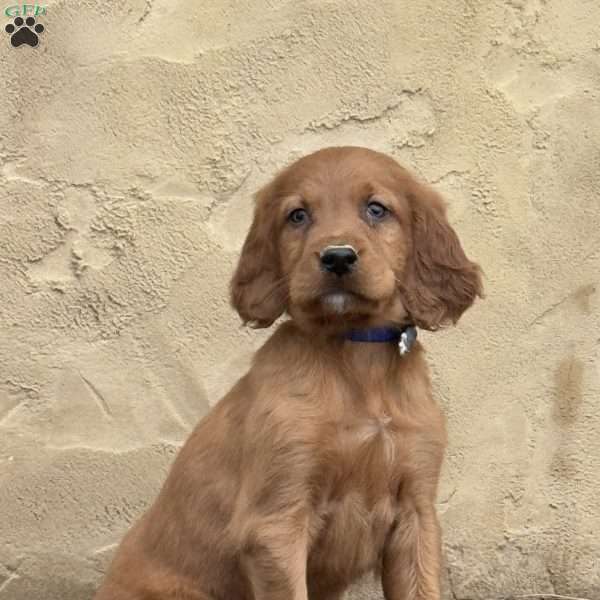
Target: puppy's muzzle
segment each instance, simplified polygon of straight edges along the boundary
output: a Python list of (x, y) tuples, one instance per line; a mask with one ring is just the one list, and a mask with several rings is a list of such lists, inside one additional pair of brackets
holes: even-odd
[(351, 272), (355, 266), (358, 259), (358, 255), (355, 249), (349, 245), (330, 245), (323, 249), (320, 254), (320, 261), (321, 267), (324, 271), (332, 273), (340, 277)]

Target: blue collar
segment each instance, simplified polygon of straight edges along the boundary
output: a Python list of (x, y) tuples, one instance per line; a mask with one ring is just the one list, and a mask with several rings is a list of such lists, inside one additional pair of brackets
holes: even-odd
[(412, 324), (403, 328), (391, 327), (375, 327), (367, 329), (354, 329), (350, 330), (344, 334), (345, 339), (356, 342), (383, 343), (390, 342), (398, 343), (400, 354), (403, 355), (409, 352), (413, 346), (417, 336), (417, 330)]

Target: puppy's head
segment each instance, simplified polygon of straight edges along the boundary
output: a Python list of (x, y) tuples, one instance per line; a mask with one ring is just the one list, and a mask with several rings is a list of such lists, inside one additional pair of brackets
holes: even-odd
[(448, 323), (455, 323), (481, 292), (479, 267), (467, 259), (456, 235), (446, 219), (444, 203), (434, 191), (417, 182), (390, 157), (364, 148), (340, 147), (323, 149), (299, 160), (285, 169), (257, 194), (254, 220), (243, 247), (239, 263), (231, 284), (232, 303), (244, 321), (259, 327), (267, 327), (286, 311), (303, 327), (336, 330), (352, 327), (412, 322), (423, 328), (433, 330)]

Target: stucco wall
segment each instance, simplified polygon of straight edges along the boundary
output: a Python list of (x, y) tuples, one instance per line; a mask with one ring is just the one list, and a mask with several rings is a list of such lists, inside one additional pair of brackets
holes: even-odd
[[(448, 568), (447, 598), (481, 600), (531, 592), (551, 592), (600, 599), (600, 333), (600, 4), (595, 0), (422, 1), (127, 0), (48, 2), (39, 46), (13, 48), (1, 30), (0, 144), (0, 600), (88, 600), (120, 535), (154, 496), (177, 449), (195, 422), (239, 375), (264, 335), (242, 330), (227, 303), (226, 284), (250, 218), (250, 194), (288, 160), (324, 145), (360, 144), (388, 152), (438, 187), (451, 201), (451, 218), (469, 254), (485, 268), (487, 295), (454, 330), (425, 336), (438, 393), (449, 419), (450, 448), (439, 496)], [(354, 598), (379, 598), (364, 587)]]

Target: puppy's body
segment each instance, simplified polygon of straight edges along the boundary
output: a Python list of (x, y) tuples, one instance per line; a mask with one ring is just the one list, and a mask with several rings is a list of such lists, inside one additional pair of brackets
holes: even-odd
[[(258, 241), (265, 216), (258, 215), (246, 242), (232, 288), (234, 304), (244, 318), (267, 326), (285, 309), (294, 318), (280, 326), (255, 357), (252, 368), (198, 426), (181, 451), (156, 502), (124, 539), (97, 600), (337, 600), (351, 582), (371, 571), (380, 572), (387, 600), (439, 600), (440, 534), (434, 507), (436, 488), (446, 440), (443, 416), (431, 397), (427, 368), (420, 344), (401, 357), (395, 344), (348, 341), (341, 333), (349, 327), (414, 321), (435, 327), (447, 319), (455, 320), (479, 290), (478, 270), (453, 246), (447, 253), (445, 268), (458, 273), (433, 276), (434, 283), (419, 293), (427, 264), (410, 264), (409, 244), (417, 248), (418, 224), (411, 227), (409, 206), (400, 198), (397, 212), (401, 217), (376, 234), (383, 236), (383, 244), (359, 223), (340, 214), (329, 222), (325, 212), (312, 209), (314, 227), (300, 238), (298, 227), (274, 240)], [(315, 251), (332, 240), (356, 247), (361, 263), (345, 278), (310, 271), (323, 253)], [(365, 153), (379, 165), (388, 159), (361, 149), (332, 149), (333, 165)], [(343, 310), (334, 314), (322, 294), (344, 294)], [(339, 181), (334, 193), (343, 195), (344, 172), (338, 169), (339, 180), (330, 181), (331, 163), (325, 173), (325, 187)], [(429, 307), (429, 313), (408, 309), (420, 296)], [(263, 264), (257, 266), (253, 252), (261, 253)], [(264, 247), (285, 254), (273, 258)], [(429, 232), (438, 226), (427, 215)], [(300, 182), (311, 180), (300, 168)], [(394, 265), (380, 266), (375, 261), (393, 261)], [(280, 295), (281, 281), (285, 281), (287, 293)], [(434, 291), (441, 284), (454, 290)], [(402, 289), (414, 277), (410, 292)], [(295, 187), (305, 199), (308, 191)], [(261, 289), (250, 289), (258, 279)], [(312, 197), (319, 196), (313, 184)]]

